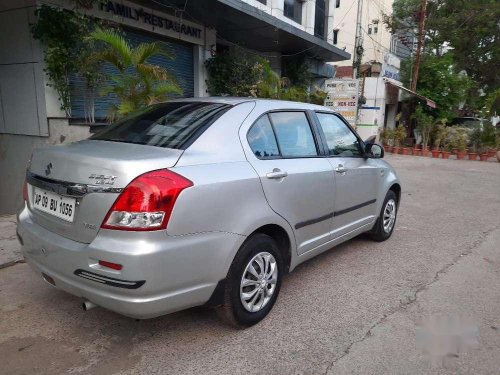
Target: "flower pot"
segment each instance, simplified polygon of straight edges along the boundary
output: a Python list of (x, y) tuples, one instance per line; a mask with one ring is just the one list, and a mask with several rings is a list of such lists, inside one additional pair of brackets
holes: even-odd
[(429, 149), (427, 145), (425, 148), (422, 148), (422, 156), (427, 157), (428, 157), (429, 153)]
[(404, 155), (409, 155), (409, 149), (405, 147), (404, 146), (401, 150), (401, 154)]
[(413, 148), (413, 155), (416, 156), (421, 156), (421, 149), (417, 148)]
[(433, 158), (439, 158), (440, 152), (439, 150), (435, 149), (434, 148), (431, 152)]
[(496, 150), (492, 149), (491, 148), (488, 152), (488, 157), (495, 157), (495, 156), (497, 152)]
[(441, 154), (443, 159), (449, 159), (449, 157), (451, 154), (451, 152), (447, 151), (442, 151)]
[(487, 153), (483, 153), (479, 155), (480, 157), (480, 161), (487, 161), (489, 157), (489, 154)]
[(499, 163), (500, 161), (500, 151), (499, 149), (496, 153), (496, 156)]
[(394, 146), (393, 149), (392, 153), (393, 152), (395, 154), (399, 154), (400, 147), (398, 146)]
[(469, 160), (476, 160), (477, 158), (477, 153), (471, 152), (473, 153), (469, 152), (468, 155)]
[(464, 151), (457, 151), (456, 156), (457, 156), (457, 160), (463, 160), (466, 154), (466, 152)]

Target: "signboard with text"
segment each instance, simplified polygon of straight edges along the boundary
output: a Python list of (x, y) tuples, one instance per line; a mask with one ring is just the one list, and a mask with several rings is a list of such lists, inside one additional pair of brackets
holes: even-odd
[(356, 79), (330, 79), (325, 81), (325, 91), (327, 92), (327, 96), (325, 100), (325, 106), (330, 108), (342, 115), (352, 126), (355, 126), (357, 115), (357, 109), (359, 89), (359, 81)]
[[(205, 27), (195, 23), (175, 16), (158, 11), (127, 0), (116, 0), (114, 1), (89, 1), (85, 2), (86, 6), (80, 5), (80, 11), (90, 16), (112, 21), (124, 25), (145, 30), (154, 33), (196, 44), (203, 45), (205, 42)], [(63, 0), (63, 6), (68, 9), (73, 9), (75, 6), (75, 0)]]

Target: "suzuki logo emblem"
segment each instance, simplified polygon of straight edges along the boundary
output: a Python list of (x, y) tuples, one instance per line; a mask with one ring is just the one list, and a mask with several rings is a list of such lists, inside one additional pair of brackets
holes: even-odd
[(46, 167), (45, 171), (45, 175), (47, 175), (48, 176), (51, 172), (52, 167), (53, 167), (52, 163), (49, 163)]

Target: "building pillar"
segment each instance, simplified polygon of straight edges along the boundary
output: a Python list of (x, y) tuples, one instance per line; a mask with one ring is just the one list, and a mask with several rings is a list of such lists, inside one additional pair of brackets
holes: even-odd
[(334, 24), (335, 18), (335, 12), (336, 0), (328, 0), (327, 3), (327, 9), (328, 15), (326, 25), (327, 37), (327, 41), (329, 44), (333, 44), (333, 33), (336, 25)]
[(270, 5), (271, 9), (271, 15), (278, 18), (282, 18), (284, 15), (284, 0), (268, 0), (268, 4)]
[(212, 57), (212, 53), (215, 53), (216, 49), (216, 33), (215, 29), (205, 28), (205, 41), (204, 45), (193, 45), (194, 51), (193, 55), (194, 61), (194, 97), (204, 97), (209, 96), (206, 80), (208, 79), (207, 71), (205, 65), (205, 61)]
[(304, 13), (303, 22), (303, 26), (305, 27), (305, 31), (309, 33), (314, 35), (315, 17), (315, 0), (306, 0), (305, 4), (303, 6), (303, 15)]

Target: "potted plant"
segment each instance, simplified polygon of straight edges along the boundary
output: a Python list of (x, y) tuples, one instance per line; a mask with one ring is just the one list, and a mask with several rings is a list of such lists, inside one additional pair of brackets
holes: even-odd
[(462, 128), (455, 128), (452, 137), (453, 146), (457, 148), (457, 153), (456, 151), (457, 159), (458, 160), (463, 160), (466, 154), (466, 150), (468, 142), (468, 134), (466, 129)]
[(500, 128), (498, 131), (497, 129), (496, 142), (496, 150), (497, 148), (496, 156), (499, 163), (500, 161)]
[(495, 156), (495, 151), (491, 152), (492, 148), (494, 150), (496, 146), (496, 130), (494, 125), (489, 121), (484, 121), (481, 133), (481, 142), (482, 148), (480, 156), (480, 161), (487, 161), (489, 157)]
[(470, 138), (469, 139), (471, 148), (470, 149), (468, 153), (469, 159), (470, 160), (476, 160), (477, 158), (478, 152), (481, 147), (481, 136), (482, 136), (480, 127), (478, 126), (474, 128), (470, 134)]
[(431, 133), (433, 140), (433, 148), (431, 152), (433, 158), (439, 158), (440, 152), (440, 147), (442, 140), (442, 127), (440, 123), (436, 123), (433, 125), (433, 129)]
[(480, 160), (481, 161), (488, 161), (489, 157), (488, 149), (484, 148), (483, 148), (479, 154)]
[(394, 143), (394, 129), (390, 128), (386, 128), (382, 130), (380, 137), (383, 144), (386, 152), (392, 152), (393, 147)]
[(413, 151), (412, 152), (414, 156), (421, 156), (421, 150), (418, 144), (415, 144), (413, 148)]
[(424, 113), (423, 109), (419, 104), (411, 117), (416, 120), (416, 128), (422, 139), (421, 145), (422, 151), (422, 156), (428, 157), (429, 152), (428, 144), (433, 125), (432, 127), (433, 121), (433, 117), (428, 115)]
[(447, 134), (445, 126), (446, 122), (446, 119), (441, 119), (433, 124), (433, 127), (431, 132), (431, 136), (433, 140), (433, 148), (431, 152), (433, 158), (439, 158), (440, 152), (440, 147), (443, 143)]
[[(402, 124), (396, 128), (394, 133), (395, 141), (394, 153), (398, 153), (402, 144), (406, 138), (407, 136), (407, 132), (405, 127)], [(403, 155), (408, 155), (408, 148), (404, 147), (400, 150)]]
[(448, 128), (444, 127), (441, 129), (442, 145), (442, 149), (441, 154), (443, 159), (449, 159), (450, 154), (451, 156), (451, 151), (453, 147), (448, 129)]

